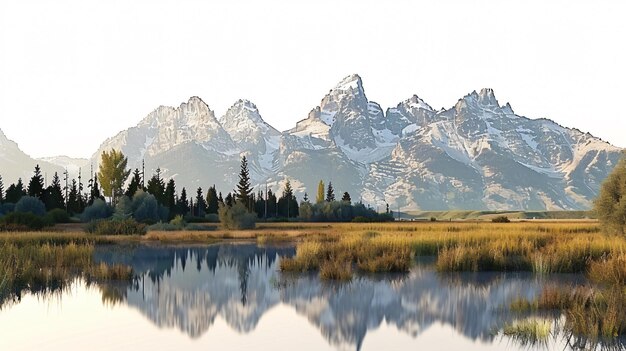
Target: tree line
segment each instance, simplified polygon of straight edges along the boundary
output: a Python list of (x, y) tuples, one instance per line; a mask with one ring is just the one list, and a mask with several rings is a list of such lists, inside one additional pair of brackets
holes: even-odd
[(25, 187), (21, 178), (5, 190), (0, 175), (0, 215), (13, 212), (20, 201), (30, 203), (41, 202), (45, 211), (64, 210), (70, 216), (76, 216), (84, 221), (108, 217), (131, 218), (147, 222), (170, 221), (178, 215), (194, 221), (219, 221), (222, 215), (234, 215), (227, 210), (237, 207), (237, 211), (243, 216), (255, 215), (255, 219), (274, 220), (287, 220), (294, 219), (324, 221), (377, 220), (388, 220), (393, 219), (389, 212), (380, 214), (359, 202), (353, 204), (349, 192), (344, 192), (340, 200), (335, 200), (335, 191), (330, 181), (326, 187), (323, 181), (319, 181), (316, 201), (311, 202), (306, 192), (300, 203), (296, 197), (290, 181), (286, 179), (280, 196), (269, 189), (254, 192), (251, 182), (247, 158), (242, 156), (238, 182), (235, 188), (224, 195), (214, 184), (205, 191), (200, 186), (190, 195), (184, 186), (179, 193), (175, 180), (162, 178), (160, 167), (146, 182), (143, 169), (128, 170), (128, 160), (121, 151), (111, 150), (102, 153), (98, 172), (91, 175), (85, 188), (80, 171), (77, 179), (69, 179), (66, 171), (63, 180), (55, 173), (50, 184), (46, 187), (39, 165), (35, 166), (33, 175)]

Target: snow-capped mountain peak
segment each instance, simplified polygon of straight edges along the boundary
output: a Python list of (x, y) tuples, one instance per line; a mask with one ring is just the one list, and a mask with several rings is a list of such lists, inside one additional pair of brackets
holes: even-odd
[(363, 86), (361, 77), (357, 74), (353, 74), (344, 78), (337, 84), (333, 90), (340, 91), (348, 91), (363, 92)]
[(414, 94), (413, 96), (405, 101), (406, 105), (411, 108), (428, 110), (429, 111), (434, 111), (433, 108), (422, 99), (418, 96)]
[(259, 111), (255, 104), (248, 100), (244, 99), (240, 99), (234, 103), (220, 119), (220, 122), (226, 131), (230, 134), (234, 141), (239, 141), (247, 137), (251, 130), (259, 130), (264, 133), (268, 133), (277, 134), (278, 132), (263, 120)]
[(478, 100), (480, 104), (491, 106), (499, 106), (497, 99), (495, 97), (493, 89), (489, 88), (483, 88), (478, 95)]
[[(276, 191), (284, 179), (290, 179), (299, 197), (315, 188), (320, 179), (331, 181), (336, 187), (369, 204), (382, 206), (386, 203), (406, 209), (587, 209), (601, 184), (621, 155), (621, 150), (592, 136), (545, 119), (532, 119), (515, 115), (509, 103), (500, 106), (492, 88), (474, 91), (459, 100), (451, 108), (435, 110), (416, 94), (386, 110), (366, 96), (361, 77), (355, 74), (346, 77), (327, 92), (316, 107), (292, 129), (281, 133), (264, 121), (256, 104), (244, 99), (237, 100), (219, 120), (205, 102), (196, 96), (176, 107), (160, 106), (138, 124), (105, 141), (91, 160), (95, 166), (103, 149), (120, 149), (129, 159), (129, 167), (136, 168), (145, 158), (147, 173), (160, 167), (164, 177), (175, 177), (177, 185), (196, 188), (214, 184), (223, 191), (229, 191), (235, 184), (240, 155), (248, 155), (252, 179), (256, 184), (267, 183)], [(0, 162), (6, 140), (0, 130)]]

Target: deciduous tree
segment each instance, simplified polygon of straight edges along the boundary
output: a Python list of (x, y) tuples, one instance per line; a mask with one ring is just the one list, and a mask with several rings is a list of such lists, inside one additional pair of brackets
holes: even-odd
[(126, 169), (128, 161), (122, 152), (112, 149), (110, 152), (103, 151), (101, 155), (101, 159), (97, 176), (98, 176), (104, 195), (110, 197), (114, 203), (117, 196), (121, 195), (123, 186), (131, 171)]

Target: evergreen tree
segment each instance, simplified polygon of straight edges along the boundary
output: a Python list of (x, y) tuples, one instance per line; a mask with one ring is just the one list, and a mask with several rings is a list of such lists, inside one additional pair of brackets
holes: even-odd
[(316, 203), (320, 203), (323, 202), (325, 197), (324, 198), (325, 187), (324, 183), (321, 179), (318, 185), (316, 200)]
[(203, 196), (202, 188), (200, 186), (197, 190), (197, 193), (195, 201), (195, 206), (194, 215), (200, 217), (204, 217), (206, 213), (206, 203)]
[(250, 179), (247, 160), (244, 155), (241, 160), (241, 168), (239, 176), (239, 182), (237, 185), (237, 191), (235, 195), (237, 201), (241, 203), (245, 206), (248, 211), (252, 211), (252, 205), (251, 196), (253, 189), (251, 188)]
[(278, 210), (280, 216), (289, 218), (298, 216), (298, 204), (293, 193), (293, 189), (292, 188), (289, 180), (287, 180), (281, 197), (278, 201)]
[(170, 179), (167, 184), (164, 192), (165, 204), (169, 209), (170, 217), (172, 217), (173, 218), (176, 213), (177, 209), (176, 202), (176, 192), (175, 183), (174, 179)]
[(333, 190), (332, 182), (329, 182), (326, 194), (326, 202), (331, 202), (335, 201), (334, 188)]
[(185, 188), (183, 187), (181, 194), (177, 202), (177, 213), (182, 215), (186, 215), (189, 211), (189, 202), (187, 198), (187, 193)]
[(142, 181), (141, 174), (137, 168), (133, 171), (133, 175), (125, 193), (126, 196), (132, 199), (132, 198), (138, 190), (142, 188)]
[(225, 202), (226, 206), (231, 207), (232, 207), (234, 203), (234, 199), (231, 193), (229, 192), (226, 197), (225, 200)]
[(209, 188), (207, 194), (207, 213), (210, 214), (218, 214), (219, 202), (215, 185), (214, 185), (210, 187)]
[(38, 197), (36, 198), (43, 199), (44, 197), (44, 180), (41, 174), (40, 166), (37, 164), (34, 170), (34, 174), (29, 183), (27, 192), (29, 196)]
[(84, 190), (82, 180), (81, 170), (79, 167), (78, 186), (78, 205), (76, 214), (77, 213), (82, 213), (88, 201), (88, 195), (84, 194), (83, 193)]
[(594, 204), (594, 210), (604, 228), (611, 232), (622, 234), (626, 234), (626, 152), (613, 170), (601, 185), (600, 192)]
[(387, 202), (386, 207), (386, 214), (389, 214), (390, 212), (389, 205)]
[(88, 205), (91, 205), (97, 199), (105, 200), (104, 199), (104, 197), (103, 197), (99, 187), (98, 175), (96, 174), (95, 174), (93, 179), (89, 197)]
[(81, 213), (82, 211), (80, 204), (80, 198), (83, 197), (79, 194), (76, 180), (74, 178), (70, 187), (70, 191), (68, 195), (67, 202), (67, 208), (69, 213), (76, 214)]
[(7, 190), (6, 193), (6, 199), (5, 197), (6, 202), (16, 204), (22, 197), (27, 195), (23, 185), (22, 180), (23, 179), (19, 178), (17, 183), (15, 184), (11, 184)]
[(277, 199), (275, 194), (271, 190), (268, 190), (267, 199), (267, 216), (270, 217), (276, 217), (277, 215), (277, 210), (276, 212), (277, 206)]
[(309, 200), (307, 192), (305, 192), (303, 199), (304, 202), (309, 203)]
[(105, 196), (111, 197), (112, 202), (115, 203), (115, 199), (122, 193), (122, 188), (131, 171), (126, 169), (128, 160), (121, 151), (113, 149), (110, 152), (102, 151), (99, 171), (97, 175), (100, 180), (100, 184), (103, 190)]
[(0, 176), (0, 204), (4, 202), (5, 197), (4, 190), (4, 186), (1, 174)]
[(44, 201), (46, 208), (48, 211), (56, 208), (63, 209), (65, 208), (65, 203), (61, 186), (60, 179), (57, 173), (55, 171), (51, 185), (46, 189), (44, 199), (45, 197), (45, 201)]
[(264, 197), (263, 192), (259, 190), (254, 203), (254, 209), (257, 214), (259, 218), (264, 218), (265, 214), (265, 201)]
[(147, 192), (151, 194), (156, 198), (159, 203), (163, 205), (167, 205), (165, 199), (165, 184), (160, 174), (160, 168), (157, 168), (156, 172), (147, 183)]
[(351, 198), (348, 192), (344, 192), (343, 196), (342, 197), (342, 202), (344, 202), (348, 204), (351, 204)]
[(218, 201), (221, 205), (225, 205), (224, 198), (223, 200), (222, 194), (223, 193), (219, 192)]

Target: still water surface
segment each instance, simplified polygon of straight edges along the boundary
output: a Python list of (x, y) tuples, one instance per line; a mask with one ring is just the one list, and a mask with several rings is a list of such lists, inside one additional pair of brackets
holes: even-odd
[[(321, 281), (313, 274), (284, 274), (278, 271), (279, 256), (291, 256), (296, 252), (292, 246), (260, 247), (254, 244), (226, 244), (209, 246), (169, 246), (97, 247), (95, 260), (130, 265), (138, 276), (133, 283), (86, 284), (79, 279), (62, 292), (46, 296), (25, 294), (21, 300), (2, 307), (0, 311), (0, 350), (111, 350), (416, 350), (562, 350), (571, 348), (562, 336), (556, 335), (540, 345), (526, 345), (502, 335), (501, 327), (517, 317), (506, 308), (514, 298), (536, 296), (547, 281), (528, 274), (438, 274), (428, 262), (418, 263), (409, 274), (357, 276), (349, 283), (329, 283)], [(550, 276), (550, 284), (570, 284), (582, 280), (580, 276)]]

